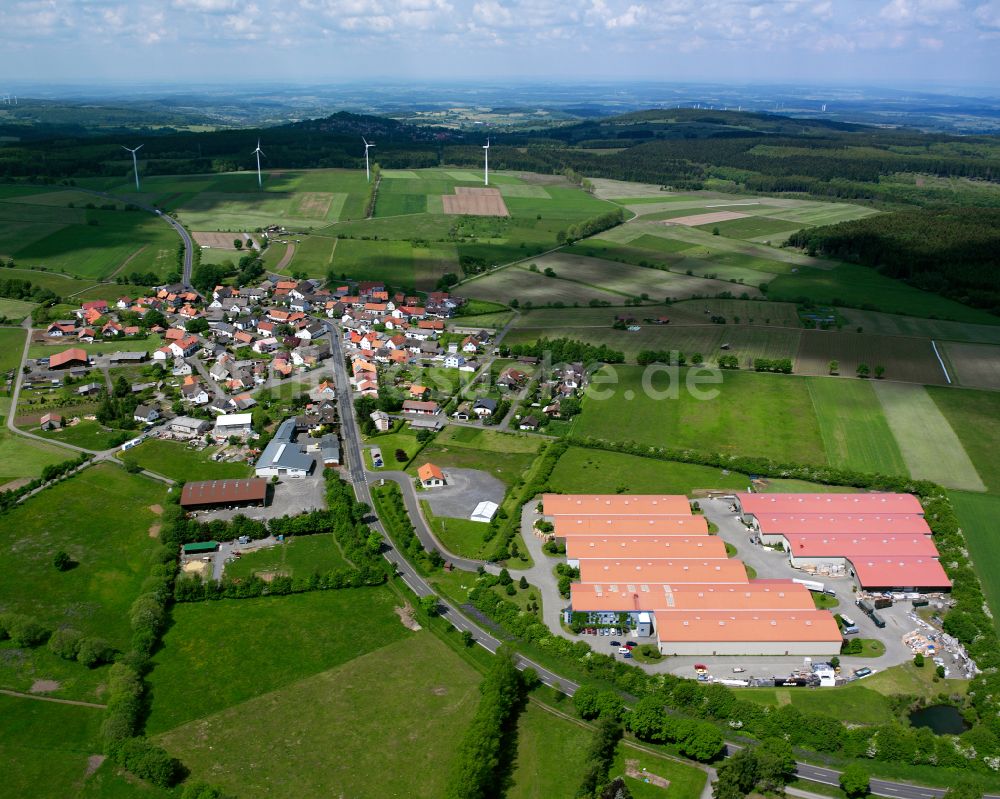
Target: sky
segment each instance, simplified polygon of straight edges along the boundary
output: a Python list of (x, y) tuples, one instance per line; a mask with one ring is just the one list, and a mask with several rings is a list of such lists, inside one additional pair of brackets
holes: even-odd
[(294, 82), (315, 84), (365, 80), (440, 80), (547, 81), (628, 80), (901, 85), (996, 86), (1000, 83), (1000, 0), (545, 0), (131, 0), (0, 0), (0, 18), (5, 44), (0, 91), (19, 82), (136, 83)]

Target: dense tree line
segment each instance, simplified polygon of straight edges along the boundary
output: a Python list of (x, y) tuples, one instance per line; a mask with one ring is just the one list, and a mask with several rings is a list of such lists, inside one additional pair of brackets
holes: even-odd
[(586, 365), (598, 363), (609, 364), (624, 362), (624, 353), (610, 348), (605, 345), (592, 345), (585, 342), (564, 337), (553, 339), (541, 338), (534, 342), (517, 344), (505, 350), (506, 354), (517, 356), (526, 356), (549, 359), (554, 364), (582, 363)]
[(565, 230), (557, 231), (556, 239), (559, 244), (571, 244), (580, 239), (595, 235), (618, 225), (624, 221), (624, 211), (620, 207), (608, 212), (571, 225)]
[(903, 280), (919, 288), (953, 298), (961, 302), (1000, 313), (1000, 209), (967, 208), (923, 209), (876, 215), (834, 225), (802, 230), (790, 237), (788, 245), (805, 248), (810, 254), (821, 254), (869, 266), (890, 277)]
[[(61, 298), (50, 290), (34, 284), (30, 280), (16, 279), (1, 279), (0, 284), (0, 297), (38, 303), (47, 303), (56, 302)], [(13, 260), (9, 263), (13, 266)]]
[(90, 460), (93, 456), (87, 453), (83, 453), (76, 458), (45, 466), (40, 477), (32, 480), (26, 484), (17, 488), (4, 491), (0, 491), (0, 513), (6, 512), (15, 506), (19, 500), (47, 483), (57, 480), (76, 470)]
[(458, 756), (446, 793), (447, 799), (484, 799), (495, 794), (498, 775), (505, 738), (511, 734), (517, 713), (524, 701), (526, 682), (516, 668), (513, 657), (508, 651), (501, 649), (494, 658), (480, 686), (481, 698), (475, 714), (458, 748)]

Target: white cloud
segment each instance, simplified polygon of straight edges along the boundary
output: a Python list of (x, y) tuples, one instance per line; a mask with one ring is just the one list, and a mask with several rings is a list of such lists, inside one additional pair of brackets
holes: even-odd
[(220, 13), (233, 10), (237, 7), (235, 0), (172, 0), (172, 5), (177, 8), (205, 13)]
[(1000, 30), (1000, 1), (996, 0), (992, 0), (991, 2), (983, 3), (976, 8), (973, 13), (973, 17), (979, 25), (985, 28), (990, 29)]

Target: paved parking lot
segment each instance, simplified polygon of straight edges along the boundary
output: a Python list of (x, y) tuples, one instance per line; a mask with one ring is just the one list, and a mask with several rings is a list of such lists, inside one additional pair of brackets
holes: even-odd
[(325, 483), (322, 466), (307, 478), (282, 478), (273, 488), (273, 498), (265, 508), (255, 507), (227, 509), (196, 513), (195, 518), (200, 521), (219, 519), (228, 520), (239, 513), (256, 520), (266, 520), (289, 515), (295, 515), (312, 510), (326, 508), (325, 491)]
[(419, 493), (419, 499), (428, 501), (435, 516), (468, 519), (481, 501), (491, 501), (500, 504), (504, 497), (506, 490), (505, 484), (494, 476), (480, 470), (453, 468), (442, 468), (448, 485), (438, 488), (428, 489)]

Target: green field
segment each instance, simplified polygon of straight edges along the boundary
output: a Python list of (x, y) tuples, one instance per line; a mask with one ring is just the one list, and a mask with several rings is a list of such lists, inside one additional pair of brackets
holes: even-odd
[(8, 371), (15, 369), (20, 365), (26, 332), (23, 328), (12, 327), (0, 327), (0, 376), (5, 376)]
[[(113, 465), (96, 465), (26, 501), (0, 518), (0, 603), (5, 609), (32, 615), (48, 625), (70, 624), (87, 634), (104, 637), (117, 647), (126, 648), (130, 635), (127, 611), (149, 569), (149, 552), (158, 545), (148, 532), (158, 517), (148, 508), (164, 501), (164, 486), (144, 477), (131, 475)], [(67, 572), (58, 572), (52, 565), (53, 552), (65, 550), (78, 565)]]
[[(408, 427), (399, 431), (373, 436), (366, 440), (366, 444), (379, 449), (383, 457), (384, 469), (392, 470), (402, 468), (414, 457), (420, 446), (415, 436)], [(401, 462), (396, 460), (395, 453), (397, 449), (402, 449), (406, 455), (406, 461)], [(370, 461), (370, 450), (366, 449), (366, 463), (372, 468)]]
[[(583, 413), (573, 422), (572, 433), (613, 440), (641, 442), (646, 445), (738, 454), (752, 453), (785, 462), (826, 463), (825, 451), (805, 379), (741, 372), (724, 372), (721, 382), (699, 386), (701, 392), (718, 392), (714, 398), (699, 399), (685, 389), (687, 374), (696, 370), (679, 369), (680, 384), (677, 398), (661, 398), (647, 394), (642, 385), (643, 368), (619, 366), (596, 375), (588, 392), (600, 391), (608, 395), (605, 400), (589, 395), (583, 403)], [(668, 381), (661, 376), (650, 380), (654, 390), (666, 393)], [(597, 384), (611, 374), (617, 375), (616, 384)]]
[(926, 390), (957, 436), (973, 464), (979, 476), (991, 492), (1000, 493), (1000, 449), (996, 446), (1000, 438), (1000, 393), (967, 389), (959, 389), (929, 386)]
[(421, 508), (424, 516), (437, 538), (448, 551), (462, 557), (478, 559), (485, 559), (492, 544), (484, 540), (484, 535), (489, 529), (489, 524), (462, 518), (444, 517), (435, 517), (428, 502), (421, 500)]
[(201, 450), (194, 450), (182, 443), (166, 440), (150, 439), (120, 455), (120, 458), (137, 463), (141, 467), (181, 482), (234, 478), (244, 478), (250, 476), (251, 467), (244, 462), (213, 462), (210, 457), (222, 448), (214, 446)]
[(34, 303), (0, 297), (0, 317), (5, 317), (12, 322), (19, 322), (29, 315), (38, 304)]
[[(477, 705), (479, 673), (429, 632), (410, 633), (396, 619), (401, 635), (375, 649), (365, 643), (372, 629), (366, 617), (356, 633), (357, 649), (345, 662), (298, 680), (288, 679), (281, 687), (266, 693), (267, 676), (262, 679), (256, 696), (212, 714), (209, 707), (201, 707), (202, 717), (159, 736), (158, 741), (181, 758), (193, 774), (246, 799), (269, 796), (436, 797), (443, 796), (459, 744)], [(216, 644), (229, 648), (233, 645), (234, 633), (216, 628)], [(238, 648), (244, 635), (235, 635)], [(320, 628), (330, 624), (314, 619)], [(281, 654), (306, 651), (298, 648)]]
[(986, 487), (957, 435), (924, 386), (877, 381), (872, 383), (888, 424), (899, 446), (900, 451), (911, 475), (916, 478), (931, 480), (949, 488), (977, 491), (985, 491)]
[(143, 339), (125, 339), (102, 341), (97, 339), (94, 343), (76, 342), (62, 342), (54, 344), (34, 343), (29, 348), (29, 358), (48, 357), (71, 347), (84, 349), (89, 355), (112, 353), (118, 351), (141, 351), (149, 353), (162, 346), (162, 338), (156, 334), (152, 334)]
[(973, 566), (981, 582), (984, 594), (993, 613), (994, 625), (1000, 628), (1000, 579), (995, 565), (1000, 557), (1000, 536), (997, 531), (996, 521), (1000, 516), (1000, 497), (990, 495), (956, 491), (950, 491), (949, 495), (965, 537)]
[(570, 447), (559, 460), (549, 480), (552, 490), (562, 493), (646, 493), (691, 495), (695, 489), (730, 489), (736, 491), (745, 491), (749, 484), (749, 477), (733, 472), (724, 475), (721, 470), (697, 465), (663, 461), (616, 452)]
[(909, 474), (895, 439), (882, 412), (882, 407), (871, 383), (867, 381), (832, 378), (809, 379), (808, 386), (829, 463), (834, 467), (866, 472), (875, 472), (885, 474)]
[(13, 480), (40, 477), (43, 468), (47, 465), (64, 461), (75, 457), (76, 453), (59, 447), (46, 445), (12, 433), (6, 426), (6, 419), (0, 416), (0, 481), (0, 489)]
[[(131, 438), (137, 431), (121, 431), (105, 427), (97, 422), (88, 420), (80, 420), (77, 424), (50, 431), (42, 431), (37, 427), (29, 428), (31, 432), (53, 441), (62, 442), (87, 449), (97, 451), (107, 450), (120, 441), (123, 433)], [(20, 402), (18, 411), (22, 414), (28, 414), (32, 410)], [(40, 412), (36, 410), (35, 415)]]
[(163, 638), (163, 647), (154, 655), (154, 668), (149, 677), (152, 688), (153, 703), (147, 729), (153, 735), (224, 710), (335, 667), (411, 635), (392, 610), (400, 602), (388, 587), (334, 590), (251, 600), (227, 600), (175, 606), (172, 612), (173, 624)]
[(246, 578), (254, 574), (283, 574), (293, 576), (306, 576), (316, 573), (323, 574), (338, 568), (346, 567), (348, 563), (333, 534), (318, 534), (309, 536), (293, 537), (275, 546), (246, 553), (225, 567), (225, 577), (232, 579)]
[(522, 435), (497, 432), (492, 430), (455, 426), (448, 426), (424, 448), (408, 468), (408, 472), (415, 475), (419, 466), (427, 462), (443, 467), (478, 469), (490, 473), (509, 486), (522, 477), (532, 463), (540, 445), (539, 439)]
[(768, 293), (770, 299), (792, 301), (806, 296), (816, 303), (868, 307), (883, 312), (983, 324), (1000, 324), (1000, 319), (984, 311), (969, 307), (928, 292), (924, 292), (903, 283), (881, 275), (874, 269), (852, 264), (843, 263), (830, 270), (802, 268), (797, 274), (780, 276), (770, 283)]
[[(100, 765), (102, 748), (100, 729), (103, 712), (98, 708), (68, 705), (0, 695), (0, 715), (5, 721), (0, 727), (0, 762), (4, 763), (4, 795), (11, 797), (31, 797), (35, 799), (67, 799), (71, 797), (98, 797), (112, 799), (131, 797), (157, 799), (174, 794), (142, 782), (119, 775), (109, 762)], [(96, 756), (92, 764), (88, 759)]]
[(573, 799), (587, 766), (586, 751), (594, 734), (589, 729), (550, 713), (530, 701), (517, 719), (516, 732), (516, 761), (510, 780), (512, 786), (506, 793), (507, 799)]

